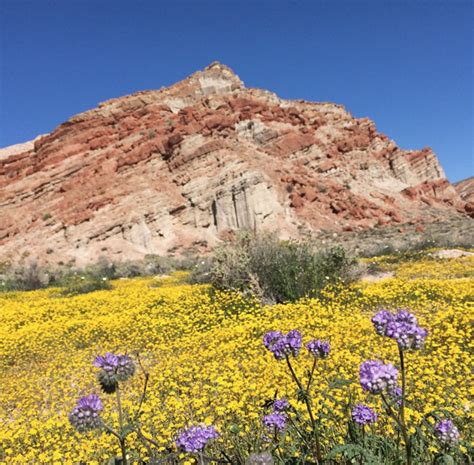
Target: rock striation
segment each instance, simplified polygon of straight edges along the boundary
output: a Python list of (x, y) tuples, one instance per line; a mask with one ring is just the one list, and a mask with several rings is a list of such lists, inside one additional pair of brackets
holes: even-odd
[(460, 196), (462, 200), (466, 202), (466, 210), (470, 216), (474, 218), (474, 176), (466, 179), (458, 182), (454, 183), (454, 187)]
[(204, 251), (237, 229), (276, 230), (283, 237), (298, 237), (323, 230), (348, 231), (405, 223), (429, 222), (466, 213), (466, 203), (447, 179), (434, 153), (429, 148), (405, 151), (376, 129), (375, 124), (367, 118), (355, 118), (340, 105), (281, 99), (271, 92), (249, 88), (226, 65), (215, 63), (168, 88), (141, 92), (102, 103), (96, 108), (77, 115), (47, 134), (19, 148), (0, 150), (0, 261), (16, 261), (28, 255), (44, 262), (75, 262), (82, 265), (105, 255), (115, 260), (140, 258), (147, 254), (165, 254), (178, 253), (189, 247)]

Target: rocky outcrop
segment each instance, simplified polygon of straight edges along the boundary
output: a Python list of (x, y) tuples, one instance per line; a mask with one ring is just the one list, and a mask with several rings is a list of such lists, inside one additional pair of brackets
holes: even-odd
[(34, 149), (34, 145), (36, 141), (46, 135), (39, 135), (34, 140), (25, 142), (26, 143), (21, 143), (10, 146), (0, 149), (0, 159), (23, 153), (28, 152)]
[(43, 261), (87, 263), (104, 254), (114, 259), (138, 258), (148, 254), (176, 253), (186, 248), (207, 249), (235, 229), (276, 230), (283, 237), (295, 237), (323, 230), (354, 230), (407, 222), (428, 222), (465, 212), (466, 204), (447, 180), (437, 158), (430, 149), (404, 151), (377, 130), (374, 123), (366, 118), (355, 119), (341, 105), (281, 100), (272, 92), (245, 88), (241, 80), (226, 66), (216, 63), (167, 89), (141, 92), (102, 103), (95, 109), (76, 115), (53, 131), (18, 150), (0, 153), (0, 261), (15, 261), (28, 254)]
[(474, 177), (471, 177), (464, 180), (458, 182), (454, 184), (454, 187), (462, 199), (462, 200), (466, 202), (466, 210), (470, 216), (474, 218)]

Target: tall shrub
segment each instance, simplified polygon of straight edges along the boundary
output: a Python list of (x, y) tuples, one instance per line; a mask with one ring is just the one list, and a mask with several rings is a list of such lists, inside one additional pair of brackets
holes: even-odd
[(309, 241), (281, 241), (273, 234), (256, 235), (249, 233), (241, 233), (234, 242), (229, 242), (217, 247), (202, 268), (197, 268), (193, 273), (190, 280), (203, 282), (203, 274), (217, 289), (230, 289), (257, 295), (267, 302), (280, 302), (293, 301), (303, 297), (315, 295), (326, 285), (341, 281), (346, 282), (350, 281), (354, 275), (355, 261), (348, 257), (343, 247), (336, 247), (323, 251), (317, 251)]

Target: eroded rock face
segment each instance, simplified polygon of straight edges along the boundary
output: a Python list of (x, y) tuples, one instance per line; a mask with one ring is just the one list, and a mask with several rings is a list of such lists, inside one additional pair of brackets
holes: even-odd
[(465, 208), (469, 215), (474, 219), (474, 177), (470, 177), (462, 181), (455, 183), (454, 186), (456, 190), (462, 199), (462, 200), (466, 202), (466, 206)]
[(81, 265), (105, 255), (115, 260), (139, 258), (147, 254), (169, 254), (191, 246), (201, 250), (211, 247), (235, 229), (276, 230), (283, 237), (294, 237), (320, 230), (353, 230), (406, 222), (426, 222), (465, 212), (466, 204), (446, 178), (437, 158), (430, 149), (404, 151), (376, 129), (372, 120), (353, 118), (341, 105), (283, 100), (264, 90), (245, 88), (241, 80), (226, 66), (216, 63), (167, 89), (141, 92), (102, 103), (95, 109), (76, 115), (52, 132), (19, 149), (0, 151), (0, 260), (16, 261), (27, 254), (44, 262), (74, 261)]

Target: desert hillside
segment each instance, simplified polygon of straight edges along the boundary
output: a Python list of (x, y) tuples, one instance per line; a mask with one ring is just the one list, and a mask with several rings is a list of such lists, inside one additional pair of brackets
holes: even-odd
[(454, 186), (457, 191), (462, 199), (468, 204), (466, 208), (469, 212), (474, 212), (474, 176), (466, 179), (455, 183)]
[(0, 150), (0, 260), (15, 261), (26, 256), (53, 263), (74, 261), (78, 264), (94, 262), (100, 254), (116, 260), (140, 258), (147, 254), (171, 254), (190, 248), (204, 251), (236, 229), (277, 230), (284, 237), (297, 237), (323, 231), (353, 231), (389, 225), (427, 223), (466, 214), (471, 211), (466, 201), (448, 181), (434, 153), (428, 149), (403, 151), (367, 118), (355, 118), (340, 105), (281, 99), (269, 91), (249, 88), (225, 65), (215, 63), (170, 87), (138, 93), (102, 103), (95, 109), (76, 115), (53, 131), (30, 142)]

